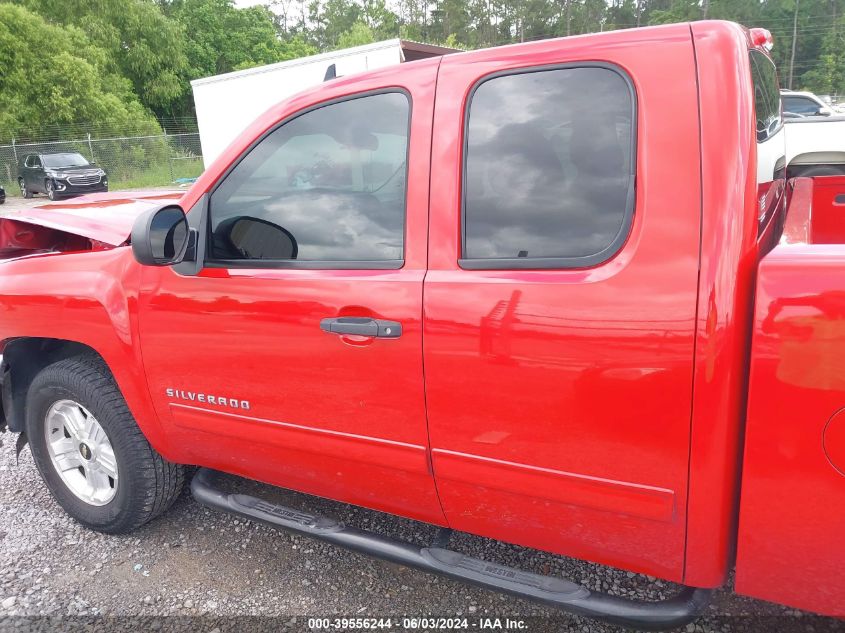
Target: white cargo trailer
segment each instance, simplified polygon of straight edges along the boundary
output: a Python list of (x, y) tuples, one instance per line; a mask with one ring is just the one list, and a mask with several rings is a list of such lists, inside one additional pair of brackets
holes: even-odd
[(206, 167), (255, 119), (273, 105), (307, 88), (325, 81), (327, 71), (333, 66), (337, 77), (414, 60), (451, 53), (454, 49), (403, 40), (394, 39), (210, 77), (191, 81), (195, 103), (204, 163)]

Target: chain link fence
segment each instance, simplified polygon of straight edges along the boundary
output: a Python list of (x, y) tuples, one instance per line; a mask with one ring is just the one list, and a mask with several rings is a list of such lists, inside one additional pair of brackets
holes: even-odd
[(78, 152), (108, 172), (110, 189), (115, 190), (186, 184), (203, 172), (203, 165), (199, 134), (194, 132), (134, 136), (97, 138), (88, 133), (73, 140), (17, 142), (13, 140), (4, 143), (0, 140), (0, 181), (13, 196), (17, 190), (18, 166), (26, 155), (39, 153)]

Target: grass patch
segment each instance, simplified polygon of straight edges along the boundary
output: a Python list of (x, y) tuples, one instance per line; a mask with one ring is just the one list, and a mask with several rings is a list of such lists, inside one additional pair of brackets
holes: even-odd
[(201, 158), (172, 160), (172, 172), (170, 164), (166, 163), (158, 165), (124, 176), (109, 176), (109, 190), (138, 189), (170, 185), (178, 178), (196, 178), (205, 170)]

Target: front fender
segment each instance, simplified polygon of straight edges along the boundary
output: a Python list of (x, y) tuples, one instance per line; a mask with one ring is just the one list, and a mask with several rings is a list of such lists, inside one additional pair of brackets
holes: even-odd
[(137, 312), (140, 265), (135, 262), (128, 246), (108, 250), (63, 253), (10, 261), (0, 264), (0, 341), (31, 337), (63, 340), (87, 346), (99, 354), (107, 364), (140, 428), (153, 447), (166, 458), (170, 452), (166, 435), (151, 402), (138, 339)]

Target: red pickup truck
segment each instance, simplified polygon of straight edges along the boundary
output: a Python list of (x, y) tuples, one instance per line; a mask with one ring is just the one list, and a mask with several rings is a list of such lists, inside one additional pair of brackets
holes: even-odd
[[(201, 466), (191, 485), (200, 503), (367, 553), (587, 615), (644, 628), (673, 627), (691, 619), (735, 567), (737, 592), (833, 616), (844, 616), (845, 424), (845, 176), (787, 179), (780, 98), (766, 32), (723, 22), (698, 22), (529, 43), (424, 60), (329, 82), (274, 107), (251, 126), (184, 196), (106, 194), (33, 209), (0, 222), (0, 326), (5, 424), (27, 441), (46, 484), (62, 508), (86, 526), (109, 533), (130, 531), (164, 512), (180, 491), (186, 465)], [(470, 558), (449, 549), (449, 530), (459, 530), (683, 583), (681, 594), (661, 602), (639, 602), (589, 590), (581, 585)], [(443, 526), (442, 538), (423, 548), (220, 488), (219, 471)]]

